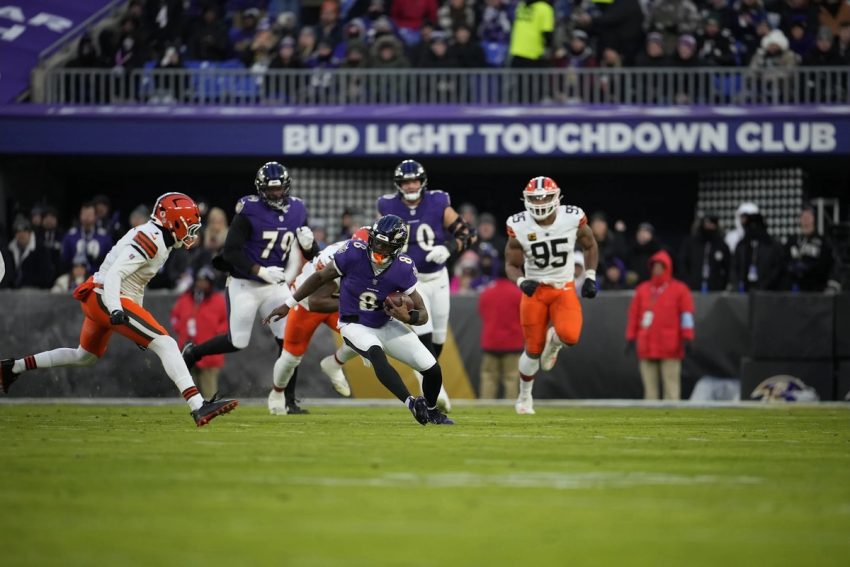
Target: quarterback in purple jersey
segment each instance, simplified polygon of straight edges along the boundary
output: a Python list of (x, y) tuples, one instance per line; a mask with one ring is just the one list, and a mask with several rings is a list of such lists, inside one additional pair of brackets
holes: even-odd
[[(258, 313), (263, 318), (276, 306), (292, 295), (287, 282), (288, 274), (286, 268), (296, 243), (307, 260), (312, 259), (318, 252), (318, 246), (307, 223), (307, 211), (302, 201), (290, 195), (291, 179), (288, 169), (277, 162), (268, 162), (259, 169), (255, 177), (256, 195), (243, 196), (236, 205), (236, 214), (229, 228), (222, 254), (213, 261), (216, 267), (231, 274), (227, 286), (229, 332), (197, 345), (188, 342), (183, 351), (184, 360), (189, 368), (206, 355), (235, 352), (248, 346), (254, 321)], [(288, 384), (287, 401), (289, 413), (302, 413), (294, 399), (295, 377)], [(270, 327), (280, 347), (283, 339), (285, 321), (281, 320)]]
[[(395, 193), (385, 195), (378, 200), (377, 207), (380, 215), (392, 214), (400, 217), (409, 227), (408, 241), (403, 250), (413, 261), (419, 273), (419, 289), (430, 316), (429, 322), (415, 328), (416, 334), (438, 359), (447, 338), (450, 300), (449, 278), (445, 263), (453, 253), (461, 252), (475, 242), (475, 229), (467, 225), (451, 205), (449, 194), (442, 191), (427, 189), (427, 175), (423, 166), (416, 161), (408, 159), (401, 162), (394, 171)], [(443, 388), (440, 393), (440, 407), (446, 411), (450, 410), (450, 400)], [(421, 376), (416, 374), (417, 378), (421, 381)]]
[[(400, 252), (408, 237), (406, 224), (397, 215), (385, 215), (369, 229), (368, 243), (351, 240), (340, 249), (326, 267), (310, 276), (282, 305), (273, 311), (263, 322), (270, 324), (286, 316), (291, 308), (332, 280), (340, 277), (339, 317), (340, 332), (346, 344), (362, 356), (370, 361), (380, 382), (406, 405), (419, 423), (450, 424), (454, 423), (437, 409), (437, 400), (442, 384), (442, 373), (438, 362), (432, 353), (406, 325), (415, 327), (427, 324), (429, 317), (423, 298), (417, 291), (417, 273), (412, 258)], [(388, 362), (387, 354), (407, 364), (423, 375), (423, 396), (413, 398), (398, 373)], [(387, 296), (400, 291), (411, 298), (414, 307), (410, 310), (387, 301)]]

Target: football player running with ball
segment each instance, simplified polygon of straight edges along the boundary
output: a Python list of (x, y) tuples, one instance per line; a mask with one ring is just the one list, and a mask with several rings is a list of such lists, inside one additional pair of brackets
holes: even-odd
[[(449, 195), (443, 191), (427, 190), (427, 175), (423, 166), (415, 160), (403, 160), (396, 168), (393, 179), (397, 192), (385, 195), (378, 200), (377, 207), (380, 215), (392, 214), (401, 218), (409, 227), (409, 239), (402, 251), (413, 260), (419, 275), (419, 290), (424, 300), (426, 308), (430, 316), (428, 321), (413, 328), (422, 341), (438, 360), (447, 337), (450, 305), (449, 277), (445, 264), (452, 254), (461, 252), (475, 242), (475, 229), (469, 226), (452, 207)], [(440, 407), (445, 411), (450, 411), (450, 401), (444, 388), (440, 391)], [(417, 379), (422, 383), (422, 376), (416, 372)]]
[[(236, 352), (248, 346), (256, 315), (263, 317), (292, 295), (287, 282), (286, 267), (295, 241), (308, 261), (319, 252), (311, 229), (307, 225), (307, 211), (302, 201), (290, 195), (291, 179), (288, 169), (277, 162), (268, 162), (259, 169), (255, 177), (256, 195), (243, 196), (236, 205), (236, 213), (227, 235), (222, 254), (213, 261), (215, 267), (231, 274), (227, 286), (229, 332), (197, 345), (188, 342), (182, 351), (187, 367), (192, 368), (196, 362), (209, 355)], [(286, 398), (289, 413), (304, 413), (296, 404), (294, 396), (295, 378), (289, 382)], [(270, 326), (279, 346), (283, 340), (285, 321), (281, 320)]]
[(205, 425), (216, 416), (229, 412), (239, 404), (236, 400), (203, 400), (182, 357), (176, 342), (142, 305), (145, 287), (164, 265), (172, 249), (193, 246), (197, 241), (201, 225), (199, 209), (191, 198), (181, 193), (166, 193), (157, 200), (150, 220), (126, 233), (109, 252), (97, 272), (74, 291), (74, 298), (80, 301), (85, 316), (78, 348), (61, 348), (28, 356), (18, 360), (7, 359), (0, 361), (0, 385), (5, 393), (22, 372), (34, 369), (92, 365), (105, 354), (111, 337), (115, 332), (131, 340), (143, 349), (151, 350), (159, 357), (165, 370), (189, 405), (197, 427)]
[(585, 278), (581, 291), (582, 297), (591, 298), (597, 295), (596, 272), (598, 260), (598, 248), (584, 212), (576, 206), (561, 205), (561, 190), (551, 178), (539, 176), (529, 181), (523, 193), (526, 210), (510, 217), (507, 222), (506, 269), (508, 277), (517, 284), (524, 293), (520, 306), (520, 319), (526, 346), (519, 361), (520, 391), (515, 407), (518, 414), (534, 414), (532, 392), (534, 377), (540, 368), (547, 371), (554, 367), (559, 350), (565, 345), (573, 346), (578, 342), (582, 327), (582, 313), (575, 286), (573, 253), (577, 244), (582, 248), (586, 265)]
[[(429, 315), (422, 297), (417, 291), (417, 275), (413, 260), (401, 252), (408, 236), (406, 223), (396, 215), (382, 216), (370, 229), (367, 243), (351, 240), (341, 247), (327, 266), (310, 276), (285, 303), (273, 311), (264, 322), (271, 323), (287, 316), (289, 310), (331, 281), (340, 278), (339, 317), (340, 332), (346, 344), (370, 361), (380, 382), (399, 399), (422, 425), (429, 423), (445, 425), (454, 424), (437, 407), (437, 400), (442, 384), (441, 368), (433, 354), (406, 325), (419, 326), (428, 323)], [(423, 374), (423, 396), (413, 398), (395, 368), (387, 361), (388, 354)], [(399, 292), (410, 299), (393, 301)]]

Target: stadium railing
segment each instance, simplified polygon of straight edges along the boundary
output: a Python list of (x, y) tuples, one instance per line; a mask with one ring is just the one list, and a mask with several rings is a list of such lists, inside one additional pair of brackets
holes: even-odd
[(238, 62), (212, 62), (187, 61), (182, 69), (159, 69), (148, 66), (128, 72), (117, 72), (111, 69), (53, 69), (45, 74), (46, 102), (50, 104), (92, 105), (103, 104), (285, 105), (396, 104), (472, 104), (494, 105), (539, 104), (734, 105), (847, 103), (850, 99), (850, 67), (814, 67), (760, 70), (727, 67), (688, 69), (667, 68), (561, 69), (532, 70), (500, 69), (381, 70), (377, 69), (252, 70), (243, 68)]

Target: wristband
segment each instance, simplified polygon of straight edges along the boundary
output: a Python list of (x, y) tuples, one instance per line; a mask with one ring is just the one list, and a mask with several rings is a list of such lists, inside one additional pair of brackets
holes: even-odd
[(410, 310), (408, 313), (409, 319), (408, 323), (412, 325), (416, 325), (418, 323), (420, 316), (420, 312), (417, 310)]
[(290, 308), (290, 309), (295, 307), (299, 302), (295, 299), (293, 294), (293, 296), (288, 297), (284, 302), (286, 306)]
[(589, 279), (595, 281), (596, 279), (596, 270), (592, 269), (589, 269), (585, 271), (585, 275), (586, 279)]

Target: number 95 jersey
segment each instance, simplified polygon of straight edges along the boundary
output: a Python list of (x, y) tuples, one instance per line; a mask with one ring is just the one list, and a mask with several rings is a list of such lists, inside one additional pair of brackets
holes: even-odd
[(560, 205), (555, 220), (551, 225), (541, 226), (525, 211), (512, 215), (507, 221), (507, 232), (510, 237), (516, 239), (522, 247), (525, 258), (525, 277), (560, 289), (574, 280), (574, 253), (578, 229), (588, 223), (586, 216), (580, 207)]
[(428, 274), (442, 270), (445, 264), (425, 261), (426, 256), (437, 246), (444, 245), (447, 239), (444, 223), (445, 209), (451, 205), (449, 195), (443, 191), (435, 190), (423, 190), (421, 201), (414, 207), (407, 206), (398, 193), (385, 195), (379, 198), (377, 205), (378, 211), (381, 216), (393, 214), (402, 218), (409, 227), (409, 236), (407, 245), (402, 251), (412, 258), (419, 273)]

